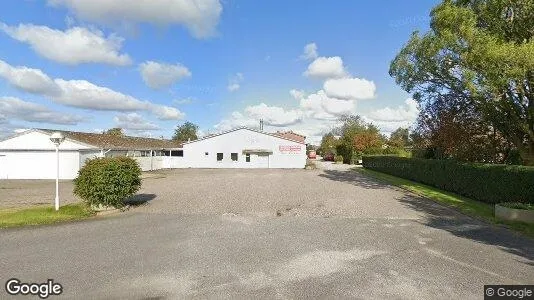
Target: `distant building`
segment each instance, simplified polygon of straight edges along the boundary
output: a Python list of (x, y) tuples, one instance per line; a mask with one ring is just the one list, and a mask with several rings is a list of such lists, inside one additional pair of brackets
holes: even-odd
[[(218, 134), (214, 134), (197, 140), (181, 143), (170, 140), (67, 131), (61, 131), (67, 139), (60, 145), (60, 179), (74, 179), (87, 159), (98, 157), (128, 156), (138, 161), (143, 171), (171, 168), (304, 168), (306, 159), (305, 137), (292, 132), (271, 134), (246, 128), (239, 128)], [(0, 179), (53, 179), (56, 175), (56, 166), (55, 147), (49, 139), (54, 130), (44, 129), (32, 129), (0, 141)]]

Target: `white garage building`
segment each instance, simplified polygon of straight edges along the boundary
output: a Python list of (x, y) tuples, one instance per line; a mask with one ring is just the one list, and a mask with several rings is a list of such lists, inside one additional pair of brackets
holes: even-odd
[[(137, 160), (143, 171), (172, 168), (304, 168), (306, 160), (306, 149), (304, 137), (291, 132), (272, 134), (245, 128), (240, 128), (181, 144), (170, 140), (67, 131), (61, 131), (66, 138), (60, 146), (60, 179), (74, 179), (87, 159), (97, 157), (129, 156)], [(55, 146), (49, 139), (54, 130), (44, 129), (32, 129), (0, 141), (0, 179), (56, 179), (56, 161)]]

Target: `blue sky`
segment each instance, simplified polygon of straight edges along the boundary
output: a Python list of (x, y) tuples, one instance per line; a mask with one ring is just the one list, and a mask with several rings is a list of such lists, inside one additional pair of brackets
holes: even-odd
[(256, 126), (260, 118), (265, 119), (268, 131), (293, 130), (308, 135), (313, 143), (335, 125), (337, 116), (347, 113), (358, 114), (379, 126), (385, 134), (398, 127), (412, 124), (417, 114), (417, 107), (388, 74), (389, 63), (414, 30), (427, 31), (429, 21), (428, 14), (437, 1), (396, 2), (386, 1), (317, 1), (155, 0), (135, 6), (126, 0), (12, 0), (0, 3), (0, 135), (8, 135), (24, 128), (53, 128), (93, 132), (118, 126), (124, 127), (129, 134), (170, 137), (175, 126), (187, 120), (199, 125), (203, 133), (222, 131), (238, 126)]

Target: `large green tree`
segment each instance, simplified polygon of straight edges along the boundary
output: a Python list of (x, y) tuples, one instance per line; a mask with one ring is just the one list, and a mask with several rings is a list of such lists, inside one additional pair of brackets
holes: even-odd
[(408, 128), (403, 128), (401, 127), (392, 132), (388, 141), (388, 145), (395, 148), (403, 148), (411, 145), (410, 135), (409, 130)]
[(195, 124), (191, 122), (185, 122), (185, 123), (176, 127), (175, 132), (172, 138), (174, 140), (179, 141), (183, 141), (194, 140), (198, 139), (197, 133), (199, 127)]
[(415, 33), (393, 61), (389, 72), (406, 91), (414, 93), (414, 97), (424, 107), (445, 96), (459, 102), (458, 109), (480, 115), (488, 127), (488, 131), (496, 131), (516, 147), (525, 164), (534, 166), (534, 0), (445, 0), (431, 12), (431, 30), (425, 34)]
[(113, 128), (109, 129), (103, 133), (106, 134), (116, 136), (124, 136), (124, 132), (122, 128), (118, 127)]

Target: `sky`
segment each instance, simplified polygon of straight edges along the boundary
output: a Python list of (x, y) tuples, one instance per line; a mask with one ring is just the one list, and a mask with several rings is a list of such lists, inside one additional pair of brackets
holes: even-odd
[(340, 115), (355, 114), (376, 125), (387, 135), (398, 127), (411, 127), (418, 114), (417, 104), (388, 74), (389, 64), (415, 30), (428, 31), (429, 13), (438, 1), (334, 1), (319, 1), (170, 0), (132, 1), (126, 0), (0, 0), (0, 139), (31, 127), (91, 132), (98, 132), (120, 126), (130, 135), (170, 138), (176, 126), (188, 121), (199, 125), (201, 135), (219, 132), (242, 126), (257, 128), (261, 118), (265, 123), (264, 131), (293, 131), (307, 136), (310, 143), (315, 143), (336, 124)]

